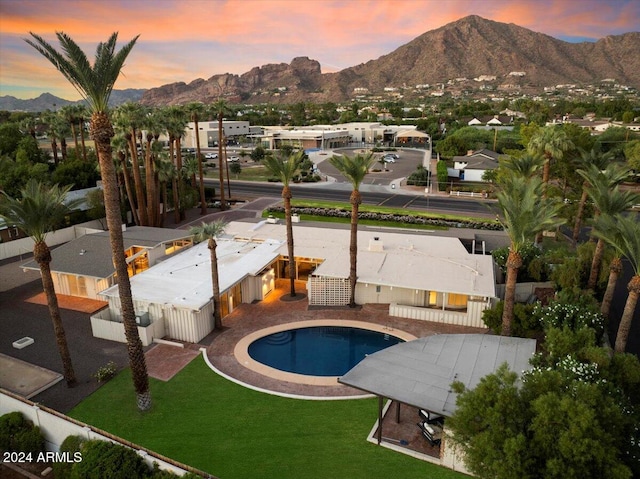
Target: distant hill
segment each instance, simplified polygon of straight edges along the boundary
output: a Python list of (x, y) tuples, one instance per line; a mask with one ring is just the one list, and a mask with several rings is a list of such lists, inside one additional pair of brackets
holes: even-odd
[(500, 23), (475, 16), (469, 16), (422, 35), (392, 52), (375, 60), (334, 73), (321, 74), (319, 63), (306, 57), (295, 58), (291, 64), (270, 64), (255, 68), (242, 75), (222, 74), (213, 76), (207, 80), (198, 79), (188, 83), (174, 83), (147, 90), (140, 102), (150, 105), (182, 104), (192, 101), (211, 102), (217, 100), (221, 90), (230, 101), (247, 102), (347, 101), (354, 96), (354, 87), (373, 94), (382, 93), (385, 88), (414, 87), (418, 85), (442, 83), (459, 78), (495, 77), (496, 84), (523, 85), (537, 88), (570, 83), (595, 84), (606, 78), (614, 78), (618, 83), (640, 88), (640, 32), (606, 37), (595, 42), (569, 43), (511, 24)]
[[(23, 100), (10, 96), (0, 96), (0, 110), (11, 111), (17, 111), (38, 112), (58, 109), (63, 106), (74, 104), (83, 104), (83, 100), (73, 102), (60, 98), (49, 93), (44, 93), (34, 99)], [(126, 89), (124, 90), (113, 90), (110, 99), (109, 105), (113, 107), (128, 101), (137, 102), (141, 100), (143, 93), (147, 90), (141, 89)]]
[[(208, 79), (196, 79), (189, 83), (177, 82), (146, 90), (128, 90), (114, 91), (111, 99), (114, 106), (130, 100), (153, 106), (180, 104), (196, 101), (211, 103), (217, 100), (222, 92), (226, 100), (233, 103), (248, 103), (341, 102), (351, 100), (358, 91), (376, 96), (395, 89), (407, 94), (418, 86), (442, 84), (453, 81), (465, 82), (473, 88), (484, 82), (495, 88), (514, 89), (537, 93), (547, 86), (562, 84), (598, 84), (604, 79), (615, 79), (616, 83), (640, 88), (640, 31), (606, 37), (595, 42), (570, 43), (512, 24), (501, 23), (476, 16), (469, 16), (425, 33), (390, 53), (374, 60), (333, 73), (322, 74), (320, 63), (307, 57), (295, 57), (291, 63), (269, 64), (254, 68), (241, 75), (227, 73), (214, 75)], [(10, 97), (0, 97), (0, 109), (38, 111), (70, 103), (47, 93), (34, 100), (20, 100)]]

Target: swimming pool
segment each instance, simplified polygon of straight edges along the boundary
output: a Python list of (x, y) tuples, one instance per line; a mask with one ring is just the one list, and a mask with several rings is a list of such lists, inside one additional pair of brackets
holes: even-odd
[(405, 341), (389, 333), (347, 326), (324, 325), (324, 326), (302, 327), (275, 332), (257, 339), (250, 343), (247, 350), (250, 357), (257, 362), (278, 370), (303, 375), (327, 377), (342, 376), (368, 355)]

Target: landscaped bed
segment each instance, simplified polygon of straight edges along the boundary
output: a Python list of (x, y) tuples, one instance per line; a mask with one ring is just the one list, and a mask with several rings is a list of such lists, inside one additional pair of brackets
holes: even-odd
[(153, 402), (152, 410), (146, 413), (137, 412), (130, 372), (125, 370), (76, 407), (69, 415), (174, 459), (210, 473), (223, 479), (243, 478), (261, 478), (298, 479), (328, 477), (358, 479), (401, 477), (405, 478), (460, 479), (468, 476), (368, 443), (366, 438), (376, 419), (378, 402), (374, 399), (330, 401), (297, 400), (268, 395), (242, 387), (219, 376), (210, 370), (201, 358), (197, 358), (169, 382), (150, 379)]

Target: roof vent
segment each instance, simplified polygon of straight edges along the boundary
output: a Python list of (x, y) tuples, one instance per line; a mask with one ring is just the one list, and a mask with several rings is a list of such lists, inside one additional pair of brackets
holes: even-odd
[(379, 237), (375, 237), (372, 239), (370, 239), (369, 244), (369, 251), (382, 252), (383, 250), (383, 243), (384, 242), (380, 241)]

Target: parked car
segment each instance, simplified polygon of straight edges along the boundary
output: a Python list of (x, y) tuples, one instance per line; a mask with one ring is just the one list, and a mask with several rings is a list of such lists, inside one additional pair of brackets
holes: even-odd
[(240, 160), (240, 158), (236, 156), (232, 156), (228, 158), (228, 161), (233, 162), (239, 162)]
[(208, 153), (206, 154), (205, 155), (205, 159), (216, 159), (218, 158), (218, 154), (214, 153)]
[(389, 163), (395, 163), (396, 160), (397, 159), (390, 155), (386, 155), (382, 158), (384, 162)]

